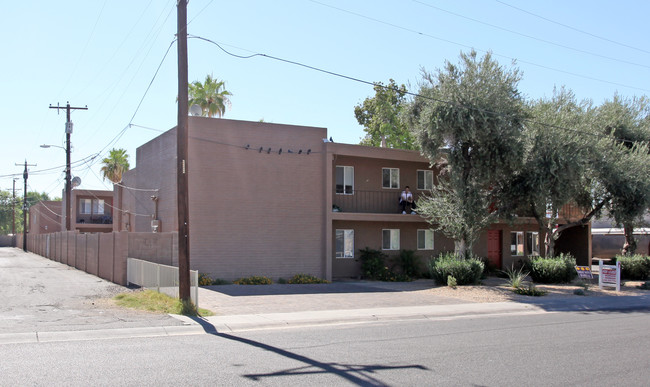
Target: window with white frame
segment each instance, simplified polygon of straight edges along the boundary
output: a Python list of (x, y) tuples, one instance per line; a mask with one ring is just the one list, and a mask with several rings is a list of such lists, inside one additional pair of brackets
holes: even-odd
[(382, 229), (382, 250), (400, 250), (400, 229)]
[(417, 232), (417, 250), (434, 250), (434, 234), (433, 230), (427, 229), (418, 229)]
[(336, 194), (354, 194), (354, 168), (351, 166), (336, 166)]
[(516, 232), (511, 232), (511, 256), (524, 256), (524, 235), (523, 231), (518, 231)]
[(336, 231), (336, 258), (354, 258), (354, 230), (338, 229)]
[(382, 168), (382, 188), (388, 188), (399, 189), (399, 168)]
[(532, 256), (540, 256), (540, 247), (539, 232), (526, 232), (526, 249), (527, 255)]
[(92, 203), (93, 209), (93, 214), (104, 214), (104, 200), (100, 199), (93, 199)]
[(420, 190), (431, 190), (433, 187), (433, 171), (429, 170), (418, 170), (417, 173), (417, 189)]
[(79, 213), (82, 214), (91, 214), (92, 204), (92, 200), (90, 199), (79, 199)]

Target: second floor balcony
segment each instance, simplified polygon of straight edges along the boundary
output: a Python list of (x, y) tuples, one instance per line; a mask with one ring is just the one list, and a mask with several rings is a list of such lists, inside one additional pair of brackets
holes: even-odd
[[(333, 198), (333, 210), (342, 212), (359, 213), (400, 214), (401, 210), (399, 203), (399, 199), (402, 189), (398, 190), (388, 190), (378, 191), (356, 190), (351, 194), (335, 194)], [(416, 204), (420, 194), (413, 193)]]

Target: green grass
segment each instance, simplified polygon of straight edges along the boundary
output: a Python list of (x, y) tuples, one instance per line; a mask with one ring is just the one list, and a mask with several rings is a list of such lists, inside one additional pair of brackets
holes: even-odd
[(180, 300), (152, 290), (145, 290), (129, 293), (122, 293), (114, 297), (117, 305), (129, 308), (159, 313), (181, 314), (194, 316), (198, 315), (203, 316), (210, 316), (215, 314), (207, 309), (198, 308), (198, 312), (193, 305), (183, 305)]

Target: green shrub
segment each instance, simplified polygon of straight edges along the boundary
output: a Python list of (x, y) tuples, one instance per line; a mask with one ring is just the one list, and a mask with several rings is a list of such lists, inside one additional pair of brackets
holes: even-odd
[(527, 269), (534, 282), (541, 283), (570, 283), (577, 275), (575, 268), (576, 262), (574, 257), (569, 254), (560, 254), (559, 256), (546, 258), (542, 257), (531, 257), (527, 265)]
[(650, 281), (646, 281), (641, 285), (636, 287), (639, 289), (646, 290), (650, 290)]
[(585, 290), (586, 289), (575, 289), (573, 292), (574, 296), (575, 295), (585, 296), (586, 295)]
[(211, 277), (204, 273), (199, 273), (198, 280), (198, 285), (201, 286), (209, 286), (213, 284), (213, 280)]
[(212, 285), (228, 285), (233, 283), (227, 280), (223, 279), (221, 279), (217, 278), (212, 281)]
[(398, 262), (402, 272), (405, 275), (412, 278), (420, 276), (419, 258), (413, 250), (401, 250), (400, 253)]
[(272, 284), (272, 280), (270, 278), (263, 276), (252, 276), (244, 278), (240, 278), (234, 281), (233, 283), (239, 285), (268, 285)]
[(632, 256), (617, 256), (616, 258), (621, 264), (621, 278), (631, 280), (647, 280), (650, 276), (650, 257), (646, 257), (639, 255), (634, 255)]
[(326, 284), (330, 282), (314, 276), (306, 274), (296, 274), (290, 279), (288, 281), (289, 284)]
[(283, 278), (278, 278), (277, 283), (278, 284), (287, 284), (287, 280)]
[(375, 280), (394, 282), (404, 282), (411, 281), (411, 279), (408, 275), (395, 273), (387, 267), (385, 262), (387, 255), (380, 251), (371, 249), (367, 247), (364, 249), (360, 250), (361, 269), (363, 278)]
[(429, 269), (431, 276), (439, 285), (443, 285), (447, 284), (448, 277), (451, 276), (455, 278), (458, 285), (462, 285), (477, 284), (481, 277), (484, 269), (484, 265), (482, 261), (476, 258), (470, 258), (466, 259), (460, 258), (456, 253), (443, 253), (429, 262)]
[(456, 278), (450, 275), (447, 278), (447, 286), (455, 289), (457, 286), (457, 282)]
[(365, 249), (360, 250), (361, 269), (363, 278), (376, 280), (386, 276), (388, 269), (385, 265), (385, 260), (387, 257), (383, 252), (366, 247)]
[(519, 287), (512, 290), (517, 294), (537, 297), (546, 295), (547, 293), (546, 291), (536, 288), (533, 284), (529, 284), (529, 286), (527, 287)]

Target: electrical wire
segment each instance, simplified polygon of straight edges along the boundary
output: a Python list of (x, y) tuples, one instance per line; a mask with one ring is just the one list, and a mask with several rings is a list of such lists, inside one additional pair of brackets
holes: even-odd
[(544, 43), (558, 47), (593, 56), (617, 62), (626, 64), (650, 69), (649, 65), (642, 64), (621, 59), (577, 48), (554, 42), (523, 33), (512, 30), (476, 19), (432, 5), (419, 0), (411, 0), (414, 2), (433, 9), (443, 12), (468, 20), (510, 33), (521, 36)]
[[(302, 67), (345, 79), (369, 85), (381, 87), (387, 90), (391, 90), (402, 93), (399, 89), (388, 86), (382, 84), (361, 79), (322, 69), (301, 63), (276, 57), (270, 55), (258, 53), (246, 56), (236, 55), (226, 50), (218, 43), (206, 38), (192, 35), (187, 37), (205, 41), (215, 45), (225, 53), (234, 57), (245, 59), (249, 59), (258, 56)], [(416, 93), (406, 91), (404, 94), (415, 97), (433, 101), (492, 115), (506, 117), (509, 115), (502, 113), (488, 110), (471, 106), (464, 105), (456, 102), (444, 100)], [(589, 135), (604, 138), (611, 138), (620, 142), (635, 143), (631, 140), (616, 138), (602, 134), (587, 132), (546, 123), (541, 122), (527, 117), (525, 121), (546, 127), (570, 131), (581, 134)]]
[(618, 45), (631, 49), (650, 54), (650, 51), (633, 46), (623, 43), (585, 31), (556, 21), (542, 16), (523, 9), (515, 6), (511, 4), (498, 0), (494, 0), (497, 2), (506, 6), (535, 17), (546, 21), (566, 28), (601, 40)]
[(613, 85), (650, 93), (650, 89), (646, 89), (635, 86), (620, 83), (606, 80), (590, 76), (572, 72), (524, 60), (511, 57), (507, 55), (476, 48), (472, 46), (464, 44), (436, 36), (388, 22), (371, 17), (365, 15), (327, 4), (314, 0), (308, 0), (311, 2), (346, 13), (365, 19), (392, 27), (398, 29), (429, 38), (485, 53), (491, 53), (496, 56), (537, 67), (585, 79)]

